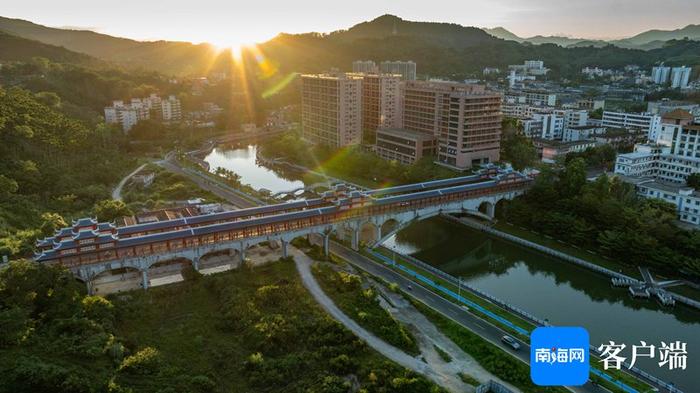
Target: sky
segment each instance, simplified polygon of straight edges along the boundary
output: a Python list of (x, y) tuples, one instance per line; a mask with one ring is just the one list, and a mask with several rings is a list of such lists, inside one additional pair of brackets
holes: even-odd
[(116, 2), (100, 0), (9, 0), (0, 9), (1, 16), (24, 19), (49, 26), (88, 29), (112, 35), (143, 40), (165, 39), (195, 42), (209, 42), (221, 46), (234, 46), (264, 41), (273, 37), (278, 33), (327, 32), (347, 28), (359, 22), (370, 20), (387, 13), (409, 20), (458, 23), (466, 26), (487, 27), (502, 26), (523, 38), (535, 35), (562, 35), (579, 38), (598, 38), (607, 39), (628, 37), (650, 29), (677, 29), (692, 23), (700, 23), (700, 0), (428, 0), (358, 0), (348, 1), (310, 0), (251, 0), (242, 2), (237, 0), (120, 0)]

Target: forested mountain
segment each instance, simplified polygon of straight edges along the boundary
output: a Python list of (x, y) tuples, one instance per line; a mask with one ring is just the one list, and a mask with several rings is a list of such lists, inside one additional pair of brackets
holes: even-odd
[(670, 30), (650, 30), (628, 38), (608, 41), (556, 36), (545, 36), (539, 35), (526, 38), (520, 37), (513, 33), (502, 27), (490, 28), (484, 28), (483, 30), (494, 37), (514, 41), (521, 43), (529, 43), (537, 45), (544, 44), (555, 44), (564, 47), (578, 47), (589, 46), (602, 47), (608, 45), (614, 45), (622, 48), (650, 50), (663, 47), (667, 41), (688, 39), (693, 40), (700, 40), (700, 25), (692, 25), (692, 24), (680, 29)]
[[(621, 67), (627, 64), (636, 64), (647, 67), (663, 61), (670, 65), (700, 65), (700, 41), (672, 40), (664, 43), (662, 47), (650, 50), (627, 49), (609, 45), (602, 47), (563, 47), (551, 44), (534, 45), (495, 38), (480, 29), (445, 23), (412, 22), (390, 15), (385, 15), (371, 21), (358, 24), (346, 30), (339, 30), (332, 33), (281, 34), (259, 46), (269, 67), (266, 72), (272, 69), (282, 71), (284, 75), (294, 72), (317, 72), (334, 68), (348, 70), (352, 61), (359, 59), (385, 60), (410, 59), (418, 62), (418, 73), (432, 76), (460, 78), (479, 74), (483, 67), (516, 64), (528, 59), (542, 59), (553, 71), (552, 76), (577, 74), (583, 66)], [(176, 42), (141, 42), (112, 37), (92, 32), (55, 29), (11, 19), (0, 19), (0, 29), (9, 29), (16, 34), (59, 45), (124, 65), (143, 67), (165, 73), (184, 75), (202, 75), (213, 69), (225, 68), (227, 53), (218, 53), (210, 46)], [(600, 46), (600, 42), (587, 42), (578, 44)]]
[(84, 123), (70, 118), (55, 109), (57, 99), (53, 93), (34, 94), (19, 88), (0, 89), (0, 183), (0, 255), (14, 255), (31, 251), (35, 237), (52, 233), (56, 217), (46, 213), (58, 213), (65, 216), (71, 216), (89, 211), (96, 201), (107, 198), (110, 190), (130, 163), (119, 151), (123, 136), (105, 127), (88, 128)]
[(686, 38), (693, 40), (700, 40), (700, 25), (692, 24), (680, 29), (670, 30), (650, 30), (628, 38), (619, 40), (612, 41), (613, 44), (627, 47), (638, 46), (644, 46), (656, 41), (682, 40)]
[(29, 39), (23, 38), (0, 31), (0, 61), (28, 61), (35, 57), (42, 57), (55, 62), (88, 65), (97, 65), (103, 62), (93, 57), (84, 54), (71, 51), (64, 48)]
[(211, 64), (212, 60), (217, 54), (217, 49), (208, 44), (197, 45), (186, 42), (160, 41), (145, 42), (116, 37), (85, 30), (71, 30), (47, 27), (23, 20), (0, 17), (0, 30), (21, 37), (57, 46), (127, 66), (146, 68), (156, 70), (165, 74), (196, 74), (201, 73)]

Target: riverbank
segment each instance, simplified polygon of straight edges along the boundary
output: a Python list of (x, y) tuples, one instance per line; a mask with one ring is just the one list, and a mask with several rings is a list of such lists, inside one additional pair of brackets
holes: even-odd
[[(501, 238), (525, 247), (530, 248), (554, 257), (577, 265), (612, 278), (624, 280), (630, 280), (639, 284), (639, 279), (633, 277), (589, 261), (552, 248), (505, 232), (488, 225), (485, 225), (469, 218), (459, 218), (447, 215), (446, 218), (459, 223), (470, 226), (475, 229)], [(700, 302), (685, 296), (672, 292), (668, 292), (675, 300), (687, 306), (700, 310)]]

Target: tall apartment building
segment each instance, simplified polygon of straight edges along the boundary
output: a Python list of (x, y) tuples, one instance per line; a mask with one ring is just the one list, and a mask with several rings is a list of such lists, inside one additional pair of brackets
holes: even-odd
[(447, 82), (419, 81), (409, 81), (405, 83), (403, 118), (404, 128), (436, 136), (438, 140), (438, 160), (447, 165), (459, 168), (468, 168), (475, 165), (499, 161), (501, 125), (501, 98), (499, 94), (487, 91), (483, 85), (469, 85)]
[(304, 138), (313, 142), (334, 147), (340, 147), (360, 143), (362, 135), (362, 87), (363, 77), (358, 75), (337, 73), (337, 74), (302, 75), (302, 134)]
[(504, 103), (509, 104), (525, 104), (535, 106), (548, 106), (552, 107), (556, 105), (556, 94), (541, 90), (515, 90), (507, 92), (504, 96)]
[(181, 105), (180, 100), (173, 95), (169, 95), (168, 99), (163, 100), (162, 99), (160, 103), (161, 111), (160, 110), (162, 120), (167, 122), (172, 121), (177, 121), (181, 120), (182, 116), (181, 111)]
[(530, 138), (537, 138), (549, 140), (560, 140), (563, 138), (564, 128), (564, 117), (558, 114), (554, 113), (541, 112), (533, 114), (531, 118), (525, 119), (521, 121), (523, 128), (523, 133)]
[(670, 67), (662, 66), (657, 66), (652, 68), (651, 79), (656, 84), (665, 84), (668, 82), (671, 69)]
[(364, 60), (357, 60), (352, 63), (352, 73), (378, 73), (378, 68), (375, 62), (370, 60), (362, 61)]
[(377, 128), (398, 128), (402, 127), (402, 111), (401, 76), (397, 74), (355, 74), (362, 78), (362, 92), (361, 96), (363, 137), (368, 137), (368, 140), (363, 140), (363, 143), (374, 144), (376, 132)]
[(672, 88), (677, 88), (684, 89), (688, 88), (689, 81), (692, 68), (684, 66), (680, 67), (674, 67), (671, 71), (671, 76), (670, 80)]
[(604, 111), (602, 121), (602, 126), (609, 128), (622, 128), (640, 130), (651, 134), (655, 128), (659, 126), (661, 120), (661, 116), (644, 113), (632, 113), (620, 112)]
[(416, 79), (416, 63), (412, 61), (384, 61), (380, 63), (380, 72), (387, 74), (400, 74), (404, 80), (411, 81)]
[(136, 124), (141, 120), (145, 120), (150, 118), (150, 108), (138, 99), (134, 99), (129, 103), (125, 103), (121, 100), (114, 100), (112, 106), (104, 108), (105, 120), (106, 124), (120, 124), (124, 132), (128, 132)]

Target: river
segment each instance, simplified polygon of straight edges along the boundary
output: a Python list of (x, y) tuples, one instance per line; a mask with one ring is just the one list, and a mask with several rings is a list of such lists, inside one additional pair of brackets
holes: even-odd
[(241, 183), (250, 185), (254, 188), (258, 190), (262, 188), (269, 190), (273, 193), (292, 190), (305, 186), (304, 182), (293, 175), (283, 174), (281, 171), (270, 169), (258, 163), (256, 159), (257, 150), (257, 146), (253, 145), (233, 148), (217, 147), (204, 157), (204, 161), (208, 162), (213, 172), (218, 166), (232, 171), (241, 176)]
[(669, 308), (658, 305), (654, 300), (632, 299), (625, 288), (612, 288), (608, 278), (571, 264), (522, 247), (441, 218), (433, 218), (410, 226), (383, 244), (400, 252), (410, 254), (452, 275), (462, 277), (466, 283), (529, 312), (558, 326), (584, 326), (589, 332), (592, 344), (597, 346), (610, 340), (628, 345), (623, 354), (631, 358), (632, 345), (640, 345), (640, 339), (656, 346), (678, 340), (687, 343), (687, 369), (671, 371), (658, 365), (658, 352), (655, 359), (641, 358), (637, 363), (638, 367), (676, 385), (687, 393), (700, 391), (700, 312), (682, 305)]
[[(610, 340), (628, 345), (622, 356), (631, 357), (631, 345), (639, 345), (640, 339), (658, 347), (662, 341), (668, 343), (676, 340), (687, 343), (688, 358), (686, 370), (670, 370), (658, 366), (658, 352), (655, 359), (640, 358), (637, 363), (640, 368), (676, 385), (687, 393), (700, 392), (700, 312), (679, 304), (671, 308), (660, 306), (653, 300), (632, 299), (625, 288), (612, 288), (608, 278), (568, 263), (484, 234), (467, 227), (439, 218), (433, 218), (410, 226), (384, 244), (388, 247), (395, 247), (397, 251), (410, 254), (453, 275), (462, 277), (469, 284), (559, 326), (583, 326), (589, 331), (592, 344), (597, 346)], [(213, 169), (220, 166), (238, 173), (242, 181), (257, 189), (265, 188), (273, 192), (287, 191), (303, 186), (303, 182), (278, 170), (269, 169), (256, 162), (256, 146), (235, 148), (216, 148), (204, 158)]]

